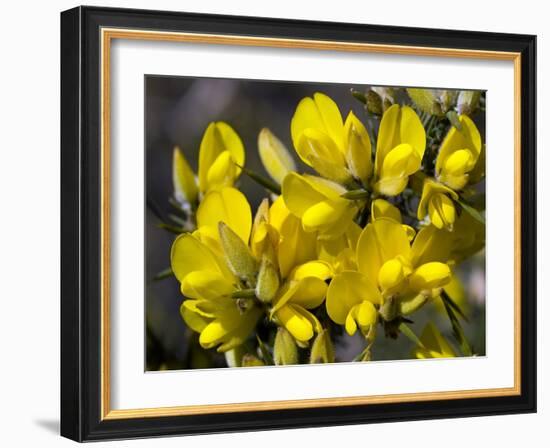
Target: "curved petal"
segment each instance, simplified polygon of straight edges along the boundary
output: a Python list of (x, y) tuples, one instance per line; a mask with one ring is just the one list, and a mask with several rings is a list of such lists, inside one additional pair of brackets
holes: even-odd
[(480, 155), (482, 147), (481, 138), (480, 134), (474, 122), (466, 115), (460, 115), (459, 120), (461, 124), (461, 131), (454, 126), (452, 126), (442, 142), (435, 166), (437, 175), (439, 176), (447, 162), (447, 159), (455, 152), (459, 150), (468, 150), (472, 157), (470, 164), (472, 170)]
[(400, 140), (411, 145), (414, 149), (419, 159), (422, 160), (425, 151), (426, 143), (426, 134), (424, 128), (420, 119), (414, 110), (408, 106), (404, 106), (401, 111), (400, 134)]
[(344, 126), (341, 114), (337, 105), (331, 98), (324, 94), (316, 92), (313, 97), (322, 119), (326, 130), (327, 130), (328, 134), (340, 149), (341, 151), (343, 147), (343, 140)]
[[(220, 122), (216, 122), (216, 126), (221, 136), (224, 143), (225, 149), (230, 152), (235, 163), (240, 166), (244, 166), (245, 162), (245, 149), (241, 139), (236, 131), (228, 124), (222, 121), (218, 121)], [(237, 168), (237, 176), (240, 172), (240, 168)]]
[(419, 292), (441, 287), (450, 282), (451, 278), (451, 272), (448, 265), (440, 262), (430, 262), (422, 265), (415, 270), (409, 277), (409, 285), (414, 291)]
[(316, 104), (314, 100), (309, 97), (304, 97), (298, 104), (291, 121), (291, 134), (294, 146), (296, 149), (298, 142), (298, 140), (304, 130), (310, 128), (321, 130), (326, 130), (324, 123)]
[(194, 173), (191, 168), (184, 155), (178, 147), (176, 147), (173, 152), (172, 177), (175, 197), (180, 201), (186, 201), (190, 203), (196, 202), (198, 195), (198, 189)]
[(221, 273), (210, 270), (198, 270), (189, 273), (182, 279), (181, 290), (184, 295), (191, 298), (211, 300), (216, 301), (231, 294), (235, 289), (232, 282), (233, 279), (229, 279), (223, 276)]
[[(375, 169), (379, 176), (383, 169), (386, 158), (393, 149), (402, 144), (406, 144), (411, 147), (418, 161), (418, 168), (425, 152), (426, 142), (426, 134), (419, 117), (413, 109), (407, 106), (400, 107), (399, 105), (395, 104), (387, 109), (382, 118), (379, 131), (377, 146), (375, 165)], [(385, 175), (384, 177), (402, 177), (400, 176), (389, 176)], [(409, 164), (409, 168), (413, 167)]]
[(421, 229), (416, 236), (413, 242), (411, 252), (411, 264), (414, 266), (419, 266), (427, 262), (436, 261), (444, 263), (448, 261), (451, 255), (451, 251), (453, 246), (453, 241), (449, 234), (446, 230), (442, 230), (430, 225)]
[(282, 186), (282, 194), (286, 206), (290, 212), (296, 216), (301, 218), (308, 209), (314, 205), (324, 200), (325, 196), (315, 188), (313, 186), (305, 177), (295, 173), (291, 173), (285, 177)]
[(346, 318), (345, 325), (346, 332), (350, 335), (355, 334), (358, 326), (361, 330), (365, 335), (371, 325), (377, 324), (377, 312), (372, 303), (367, 300), (356, 305), (351, 309)]
[(345, 141), (346, 159), (349, 169), (353, 176), (363, 182), (364, 185), (367, 185), (372, 174), (373, 166), (371, 144), (370, 138), (364, 126), (357, 118), (351, 110), (345, 122)]
[(379, 304), (383, 301), (380, 293), (376, 287), (366, 277), (360, 273), (352, 271), (344, 271), (333, 278), (327, 290), (326, 306), (329, 317), (336, 323), (341, 325), (345, 324), (347, 315), (354, 306), (364, 301), (368, 301), (372, 303)]
[(319, 260), (313, 260), (296, 267), (289, 276), (290, 281), (298, 281), (308, 277), (313, 277), (318, 278), (324, 281), (332, 277), (333, 273), (332, 269), (329, 264), (323, 261)]
[(368, 224), (362, 232), (357, 245), (357, 260), (359, 271), (366, 275), (372, 283), (377, 284), (378, 280), (378, 274), (383, 264), (389, 260), (399, 257), (400, 259), (409, 260), (411, 255), (411, 249), (407, 232), (402, 225), (392, 219), (384, 218), (380, 218), (373, 222)]
[(194, 331), (198, 333), (202, 332), (205, 327), (207, 326), (210, 320), (190, 310), (185, 306), (183, 302), (180, 308), (180, 313), (186, 325)]
[(245, 196), (238, 189), (227, 187), (220, 190), (216, 190), (208, 192), (201, 203), (197, 211), (197, 226), (202, 233), (202, 227), (209, 227), (212, 235), (217, 235), (217, 230), (219, 222), (225, 222), (247, 245), (252, 225), (252, 214), (250, 206)]
[(294, 160), (285, 145), (267, 128), (263, 128), (258, 135), (258, 149), (261, 160), (264, 167), (272, 179), (281, 184), (285, 176), (292, 171), (296, 171), (296, 166)]
[(286, 278), (292, 268), (303, 263), (316, 258), (315, 243), (317, 235), (314, 233), (307, 233), (303, 229), (300, 219), (290, 213), (286, 206), (282, 197), (279, 197), (273, 204), (270, 209), (270, 224), (275, 228), (279, 235), (277, 251), (277, 255), (281, 277)]
[(284, 326), (297, 341), (305, 342), (309, 340), (313, 337), (314, 333), (315, 322), (312, 322), (311, 313), (304, 314), (303, 309), (291, 305), (287, 305), (279, 309), (275, 314), (275, 316), (282, 326)]
[(172, 245), (171, 252), (171, 266), (175, 276), (181, 282), (190, 273), (194, 271), (208, 271), (223, 274), (225, 271), (221, 269), (216, 258), (210, 249), (190, 234), (183, 234), (178, 236)]
[(326, 297), (327, 289), (327, 284), (322, 279), (315, 277), (306, 277), (298, 282), (298, 288), (295, 290), (293, 295), (289, 298), (288, 303), (299, 305), (307, 309), (312, 309), (321, 305)]
[(455, 207), (453, 202), (446, 194), (438, 193), (430, 198), (428, 206), (428, 212), (431, 221), (434, 226), (440, 229), (452, 230), (452, 227), (455, 221)]
[(237, 168), (229, 151), (225, 150), (218, 155), (208, 170), (207, 177), (207, 189), (209, 190), (232, 186), (237, 176)]
[(389, 202), (383, 199), (375, 199), (371, 205), (371, 218), (374, 220), (381, 218), (386, 218), (391, 219), (399, 223), (402, 223), (402, 219), (401, 214), (398, 208), (393, 205)]

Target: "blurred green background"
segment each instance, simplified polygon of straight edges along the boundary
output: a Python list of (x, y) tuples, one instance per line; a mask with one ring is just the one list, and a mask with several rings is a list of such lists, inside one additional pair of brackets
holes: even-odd
[[(174, 211), (168, 200), (172, 194), (172, 150), (177, 145), (181, 148), (193, 169), (197, 171), (198, 151), (203, 133), (210, 121), (225, 121), (239, 133), (246, 150), (246, 167), (265, 176), (257, 151), (257, 136), (262, 127), (267, 127), (294, 153), (290, 137), (290, 121), (299, 100), (318, 91), (328, 94), (338, 105), (344, 118), (351, 109), (361, 120), (366, 121), (366, 114), (362, 104), (351, 95), (350, 88), (364, 93), (369, 86), (363, 85), (305, 83), (155, 76), (145, 76), (146, 202), (145, 250), (146, 296), (145, 324), (147, 329), (146, 354), (146, 370), (226, 367), (224, 356), (212, 350), (204, 350), (197, 344), (197, 335), (187, 329), (179, 313), (179, 308), (183, 299), (177, 281), (172, 277), (159, 281), (152, 281), (155, 275), (169, 267), (169, 254), (174, 235), (158, 227), (159, 219)], [(485, 258), (483, 253), (462, 264), (458, 272), (467, 290), (469, 323), (464, 324), (465, 333), (478, 355), (485, 355)], [(396, 340), (385, 338), (381, 328), (372, 350), (373, 360), (409, 359), (413, 344), (402, 335)], [(452, 341), (451, 329), (447, 317), (431, 304), (415, 314), (411, 327), (419, 336), (427, 320), (433, 320), (448, 339)], [(364, 347), (364, 342), (358, 334), (354, 337), (343, 334), (337, 338), (335, 347), (337, 361), (351, 361)], [(266, 192), (244, 174), (239, 181), (239, 187), (247, 197), (254, 211)], [(484, 139), (484, 113), (478, 113), (475, 119)], [(308, 171), (307, 167), (295, 156), (299, 171)]]

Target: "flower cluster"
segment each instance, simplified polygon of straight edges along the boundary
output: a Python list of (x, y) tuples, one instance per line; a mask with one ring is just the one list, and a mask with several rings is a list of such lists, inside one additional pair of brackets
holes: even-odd
[[(179, 283), (184, 300), (180, 312), (188, 327), (198, 334), (201, 347), (225, 353), (230, 366), (335, 362), (334, 338), (341, 334), (361, 334), (365, 343), (356, 360), (370, 361), (377, 336), (395, 338), (402, 333), (414, 342), (413, 358), (442, 357), (474, 354), (462, 330), (461, 319), (465, 319), (459, 296), (464, 291), (456, 274), (458, 265), (484, 248), (485, 233), (483, 195), (479, 186), (484, 178), (484, 143), (472, 117), (482, 106), (478, 93), (439, 90), (374, 88), (365, 93), (352, 92), (363, 103), (366, 117), (362, 120), (351, 111), (344, 117), (336, 102), (322, 92), (302, 99), (289, 119), (292, 151), (266, 127), (258, 135), (258, 153), (269, 178), (246, 168), (246, 150), (237, 132), (225, 121), (208, 124), (200, 145), (196, 175), (180, 149), (174, 149), (173, 166), (174, 199), (184, 217), (170, 229), (178, 233), (171, 250), (171, 270)], [(430, 321), (418, 338), (410, 327), (416, 312), (433, 301), (448, 315), (457, 344), (455, 348)], [(237, 185), (242, 175), (250, 176), (267, 193), (255, 211)]]

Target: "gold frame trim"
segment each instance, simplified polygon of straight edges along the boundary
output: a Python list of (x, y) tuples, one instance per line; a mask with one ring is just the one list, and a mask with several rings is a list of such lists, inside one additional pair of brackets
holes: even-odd
[[(509, 396), (521, 395), (521, 342), (521, 273), (520, 269), (521, 241), (521, 53), (462, 49), (458, 49), (328, 41), (188, 33), (149, 31), (131, 29), (101, 28), (101, 35), (101, 210), (101, 279), (102, 283), (101, 294), (101, 420), (192, 415), (252, 411), (292, 409), (438, 400)], [(514, 387), (504, 388), (363, 396), (254, 402), (208, 405), (196, 405), (116, 410), (110, 409), (110, 377), (110, 180), (110, 51), (112, 39), (121, 39), (197, 43), (205, 44), (307, 49), (329, 51), (362, 52), (422, 56), (449, 57), (514, 61), (514, 117), (515, 187), (514, 208), (515, 215), (514, 228), (515, 279), (514, 298)]]

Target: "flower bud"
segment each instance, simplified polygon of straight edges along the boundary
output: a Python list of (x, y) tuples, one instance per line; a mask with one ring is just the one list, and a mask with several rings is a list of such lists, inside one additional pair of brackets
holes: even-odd
[(298, 361), (298, 351), (296, 343), (291, 334), (283, 327), (279, 327), (275, 338), (274, 347), (274, 361), (276, 365), (285, 365), (296, 364)]
[(276, 268), (266, 255), (264, 256), (261, 262), (258, 274), (256, 286), (256, 297), (264, 303), (270, 303), (279, 289), (280, 282), (278, 273)]
[(257, 262), (252, 256), (247, 246), (239, 236), (228, 226), (223, 222), (219, 222), (218, 229), (221, 242), (227, 263), (232, 272), (240, 278), (252, 282), (257, 272)]
[(330, 335), (328, 330), (324, 329), (325, 330), (321, 331), (315, 339), (311, 348), (310, 361), (311, 364), (318, 363), (333, 363), (335, 358), (334, 355), (334, 348), (331, 340)]

